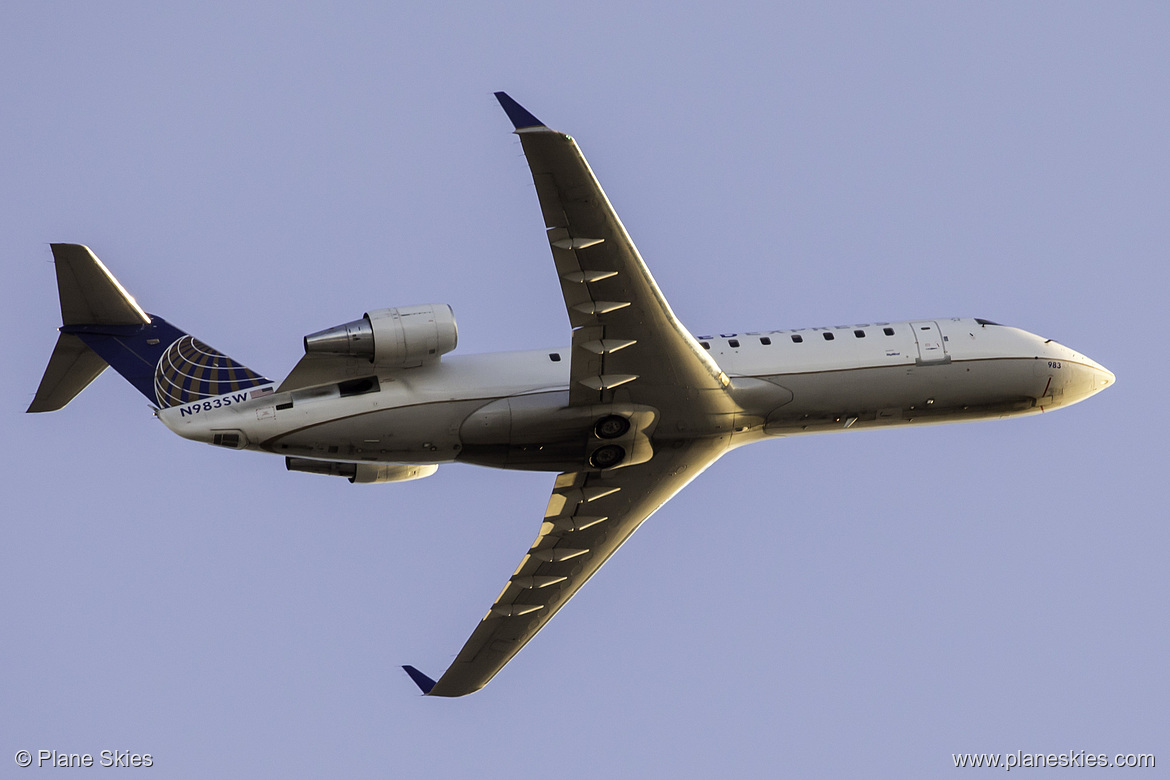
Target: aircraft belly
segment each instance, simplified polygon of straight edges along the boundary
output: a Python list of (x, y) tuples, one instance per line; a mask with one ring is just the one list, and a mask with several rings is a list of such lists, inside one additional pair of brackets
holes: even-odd
[[(567, 389), (511, 396), (487, 403), (464, 421), (460, 431), (462, 446), (459, 461), (500, 468), (548, 471), (572, 471), (590, 468), (622, 468), (648, 461), (661, 444), (654, 433), (675, 427), (661, 425), (663, 417), (657, 408), (616, 398), (610, 403), (572, 405)], [(593, 458), (598, 449), (615, 449), (621, 450), (621, 458), (612, 466), (597, 466)], [(625, 418), (625, 430), (604, 436), (596, 430), (599, 422), (616, 417)], [(679, 438), (692, 439), (703, 435), (689, 430)]]
[(769, 414), (765, 425), (765, 434), (784, 435), (881, 426), (945, 422), (1004, 417), (1033, 411), (1043, 391), (1043, 381), (1038, 379), (1031, 358), (960, 361), (928, 365), (872, 367), (830, 372), (773, 376), (767, 378), (792, 390), (795, 400)]
[(598, 415), (591, 407), (570, 407), (568, 390), (537, 393), (502, 398), (483, 405), (465, 419), (460, 429), (462, 451), (459, 459), (464, 462), (501, 468), (532, 470), (562, 471), (580, 468), (586, 459), (586, 440)]
[(350, 416), (321, 422), (294, 430), (265, 442), (265, 449), (280, 454), (337, 460), (412, 463), (437, 463), (454, 461), (459, 456), (461, 448), (459, 429), (464, 419), (483, 403), (482, 399), (440, 402), (373, 410)]

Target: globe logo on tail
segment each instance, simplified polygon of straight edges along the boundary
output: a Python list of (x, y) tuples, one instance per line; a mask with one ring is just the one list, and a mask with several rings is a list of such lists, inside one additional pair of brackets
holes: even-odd
[(185, 335), (170, 345), (159, 360), (155, 373), (155, 395), (160, 407), (165, 408), (184, 404), (264, 384), (270, 381), (189, 335)]

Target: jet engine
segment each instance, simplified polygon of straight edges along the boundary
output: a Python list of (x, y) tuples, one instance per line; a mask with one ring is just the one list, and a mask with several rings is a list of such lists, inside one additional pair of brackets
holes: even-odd
[(304, 339), (305, 354), (333, 355), (366, 358), (373, 364), (388, 368), (410, 368), (437, 361), (440, 356), (455, 349), (457, 342), (457, 327), (451, 306), (444, 304), (429, 304), (369, 311), (360, 319), (308, 335)]
[(345, 477), (352, 483), (363, 484), (410, 481), (430, 476), (437, 471), (438, 466), (434, 464), (411, 465), (405, 464), (355, 463), (286, 457), (286, 470)]

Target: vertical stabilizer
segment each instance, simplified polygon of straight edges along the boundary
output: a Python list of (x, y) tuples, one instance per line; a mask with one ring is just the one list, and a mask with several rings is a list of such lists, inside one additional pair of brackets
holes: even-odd
[(60, 301), (63, 325), (149, 325), (150, 318), (87, 246), (75, 244), (52, 244)]
[(66, 405), (109, 365), (159, 407), (174, 406), (266, 384), (271, 381), (209, 347), (161, 318), (145, 312), (87, 246), (73, 244), (53, 244), (62, 318), (61, 333), (29, 412), (53, 411)]
[[(63, 326), (98, 325), (141, 326), (151, 322), (148, 316), (87, 246), (74, 244), (52, 244)], [(104, 371), (108, 364), (80, 338), (62, 330), (29, 412), (55, 411), (63, 407)]]

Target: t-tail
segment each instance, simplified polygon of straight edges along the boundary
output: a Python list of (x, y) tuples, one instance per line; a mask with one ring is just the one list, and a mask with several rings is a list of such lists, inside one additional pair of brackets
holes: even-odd
[(75, 244), (52, 244), (63, 322), (56, 345), (29, 412), (55, 411), (65, 406), (110, 365), (159, 408), (165, 408), (272, 383), (271, 381), (215, 350), (157, 316), (146, 313), (87, 246)]

